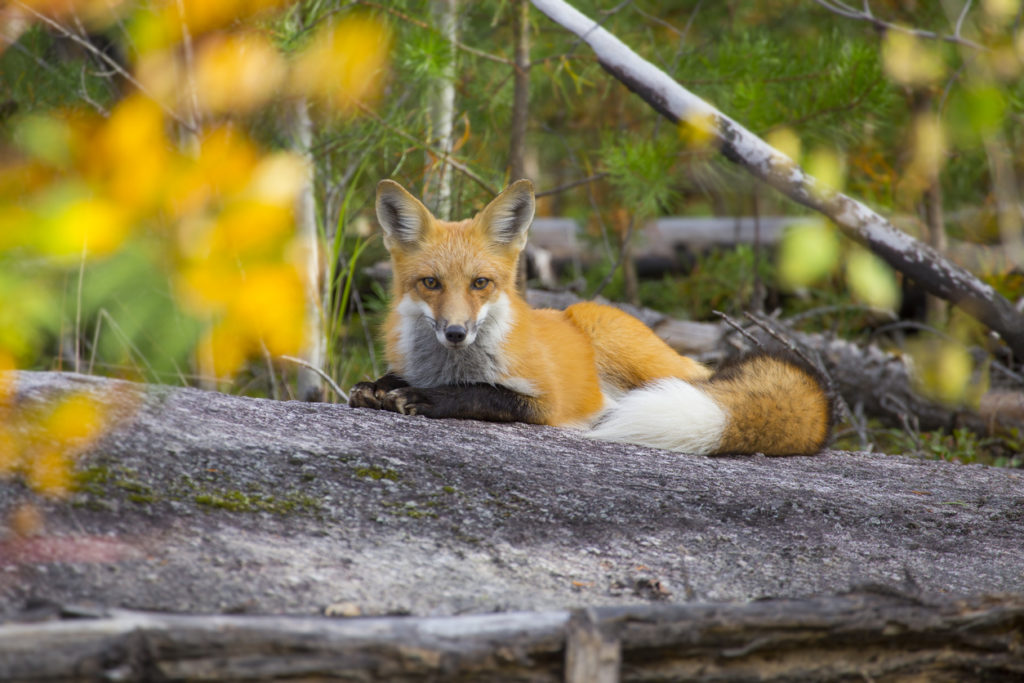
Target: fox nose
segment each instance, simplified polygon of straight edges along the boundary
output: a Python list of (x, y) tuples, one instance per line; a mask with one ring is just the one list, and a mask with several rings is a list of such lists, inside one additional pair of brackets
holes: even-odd
[(445, 337), (449, 343), (458, 344), (465, 340), (467, 336), (467, 331), (465, 327), (460, 325), (450, 325), (445, 328)]

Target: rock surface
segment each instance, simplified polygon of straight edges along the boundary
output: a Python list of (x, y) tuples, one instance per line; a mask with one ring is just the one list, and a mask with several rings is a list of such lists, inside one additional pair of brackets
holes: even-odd
[(79, 490), (66, 500), (42, 502), (17, 481), (0, 480), (0, 521), (29, 499), (45, 513), (42, 536), (0, 538), (0, 616), (20, 612), (33, 597), (68, 604), (182, 612), (314, 613), (439, 615), (658, 602), (743, 601), (766, 597), (804, 597), (866, 590), (949, 595), (1024, 591), (1024, 473), (866, 453), (826, 452), (810, 458), (696, 457), (588, 440), (571, 431), (520, 424), (504, 425), (411, 417), (334, 405), (249, 399), (191, 389), (146, 386), (72, 374), (17, 372), (17, 399), (21, 408), (81, 390), (101, 395), (122, 419), (79, 464)]

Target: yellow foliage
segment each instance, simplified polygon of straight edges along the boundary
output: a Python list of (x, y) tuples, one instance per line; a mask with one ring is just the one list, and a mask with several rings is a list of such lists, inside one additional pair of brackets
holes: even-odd
[(268, 265), (246, 272), (241, 288), (233, 302), (228, 321), (237, 325), (239, 334), (262, 340), (272, 355), (297, 354), (302, 346), (304, 322), (304, 289), (302, 280), (296, 268), (286, 265)]
[(234, 112), (239, 113), (247, 112), (265, 104), (275, 96), (286, 75), (287, 68), (284, 60), (267, 38), (255, 33), (237, 33), (210, 37), (202, 43), (196, 54), (195, 83), (199, 105), (204, 110), (219, 114)]
[(96, 198), (74, 200), (62, 206), (50, 220), (44, 241), (41, 245), (44, 252), (57, 257), (80, 256), (105, 256), (119, 248), (133, 226), (124, 211), (112, 201)]
[(780, 279), (783, 285), (790, 288), (798, 288), (807, 286), (834, 271), (838, 263), (840, 251), (840, 244), (835, 229), (821, 220), (815, 220), (796, 224), (788, 228), (783, 235), (778, 254), (778, 270)]
[(854, 248), (848, 256), (846, 263), (846, 280), (855, 298), (875, 308), (891, 311), (895, 311), (899, 306), (901, 295), (899, 284), (893, 271), (880, 259), (872, 253), (862, 248)]
[(14, 473), (21, 473), (30, 487), (44, 495), (53, 496), (65, 495), (71, 489), (73, 461), (97, 441), (108, 428), (109, 419), (106, 407), (101, 399), (89, 394), (78, 393), (68, 395), (42, 408), (23, 409), (13, 405), (0, 408), (0, 476), (9, 476)]
[(698, 150), (708, 148), (714, 142), (717, 132), (717, 126), (713, 113), (694, 115), (685, 120), (680, 121), (679, 126), (680, 138), (687, 146)]
[(1020, 10), (1021, 4), (1021, 0), (983, 0), (982, 5), (986, 15), (1000, 24), (1005, 24), (1014, 18)]
[(975, 392), (971, 392), (971, 383), (973, 368), (973, 361), (965, 345), (956, 342), (932, 339), (908, 345), (916, 382), (923, 394), (944, 403), (952, 405), (962, 404)]
[(886, 71), (891, 78), (900, 84), (912, 86), (928, 85), (941, 79), (945, 72), (945, 66), (937, 49), (923, 42), (911, 34), (895, 30), (891, 30), (886, 33), (883, 44), (883, 62)]
[(165, 134), (163, 114), (157, 103), (136, 93), (126, 98), (116, 106), (106, 124), (102, 126), (89, 146), (88, 156), (86, 160), (86, 172), (97, 186), (104, 188), (121, 207), (140, 211), (150, 209), (160, 197), (170, 161), (171, 151)]
[(930, 113), (918, 115), (913, 125), (912, 138), (913, 142), (912, 155), (909, 172), (931, 179), (936, 178), (945, 164), (947, 152), (947, 147), (945, 131), (941, 120), (937, 115)]
[(363, 16), (352, 16), (325, 27), (314, 36), (312, 44), (296, 57), (291, 77), (292, 90), (297, 94), (306, 94), (319, 98), (328, 105), (344, 112), (352, 109), (356, 103), (372, 99), (380, 89), (384, 75), (391, 39), (386, 27), (377, 20)]
[(817, 148), (811, 152), (806, 161), (807, 172), (817, 181), (812, 190), (821, 197), (826, 197), (842, 190), (845, 183), (846, 168), (842, 158), (834, 151), (824, 148)]
[(782, 154), (785, 158), (777, 159), (776, 162), (781, 164), (788, 168), (794, 167), (799, 161), (801, 156), (801, 141), (798, 135), (789, 127), (783, 126), (772, 130), (766, 136), (766, 142), (775, 149)]

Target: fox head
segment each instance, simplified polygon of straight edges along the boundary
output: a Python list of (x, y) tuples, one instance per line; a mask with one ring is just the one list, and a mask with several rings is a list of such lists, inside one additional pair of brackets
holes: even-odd
[[(470, 348), (489, 323), (491, 328), (509, 304), (508, 294), (514, 292), (518, 258), (526, 243), (528, 229), (534, 216), (535, 202), (532, 183), (525, 179), (514, 182), (473, 218), (459, 222), (440, 221), (418, 200), (393, 180), (381, 180), (377, 187), (376, 212), (384, 233), (384, 244), (391, 254), (397, 310), (412, 325), (429, 324), (438, 343), (450, 350)], [(414, 334), (406, 335), (411, 345)]]

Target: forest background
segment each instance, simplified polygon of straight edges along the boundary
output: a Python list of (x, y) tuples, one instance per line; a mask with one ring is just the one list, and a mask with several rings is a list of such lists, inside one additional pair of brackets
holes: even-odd
[[(1021, 363), (1006, 342), (962, 309), (928, 296), (816, 214), (769, 188), (721, 155), (698, 121), (674, 125), (606, 72), (586, 44), (522, 0), (359, 2), (31, 0), (0, 7), (0, 369), (67, 370), (280, 398), (341, 398), (345, 387), (385, 370), (376, 337), (388, 299), (386, 277), (370, 267), (386, 258), (373, 219), (374, 186), (380, 178), (396, 178), (442, 216), (467, 217), (512, 179), (530, 177), (538, 191), (538, 216), (573, 218), (581, 228), (582, 256), (561, 270), (558, 285), (586, 298), (599, 294), (696, 321), (744, 320), (744, 311), (762, 312), (793, 333), (818, 332), (893, 352), (913, 368), (916, 391), (956, 412), (974, 410), (991, 388), (1021, 390)], [(1024, 35), (1020, 0), (843, 3), (833, 0), (579, 2), (573, 5), (679, 82), (804, 167), (823, 187), (855, 197), (978, 276), (1020, 310), (1024, 292), (1021, 184), (1024, 153)], [(68, 463), (104, 432), (103, 405), (74, 396), (33, 415), (20, 415), (7, 385), (0, 387), (1, 426), (31, 421), (34, 430), (0, 428), (0, 475), (16, 474), (41, 491), (59, 493), (74, 486)], [(837, 429), (841, 446), (1020, 467), (1024, 436), (1019, 428), (920, 430), (910, 421), (896, 428), (851, 414)], [(795, 222), (777, 245), (741, 244), (672, 255), (674, 266), (651, 277), (638, 277), (632, 254), (643, 246), (641, 225), (660, 216), (793, 216)]]

